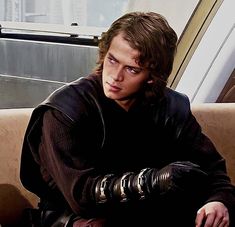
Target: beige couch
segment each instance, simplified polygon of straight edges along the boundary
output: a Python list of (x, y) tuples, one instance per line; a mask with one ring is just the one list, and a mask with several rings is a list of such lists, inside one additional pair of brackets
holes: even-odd
[[(20, 220), (23, 209), (27, 207), (35, 207), (38, 201), (37, 197), (22, 187), (19, 177), (20, 153), (24, 134), (32, 109), (2, 109), (0, 112), (0, 224), (16, 224)], [(225, 158), (227, 162), (228, 172), (234, 184), (235, 182), (235, 173), (234, 169), (235, 165), (235, 103), (231, 104), (203, 104), (193, 105), (192, 108), (193, 112), (198, 120), (201, 124), (204, 132), (212, 139), (218, 149)]]
[(209, 137), (214, 143), (218, 151), (222, 154), (226, 161), (228, 173), (231, 179), (233, 184), (235, 184), (235, 103), (210, 103), (205, 104), (198, 104), (192, 106), (192, 110), (195, 116), (201, 125), (204, 133), (208, 135)]
[(21, 217), (22, 211), (25, 207), (31, 207), (36, 206), (37, 202), (37, 197), (32, 194), (23, 188), (20, 182), (19, 177), (19, 170), (21, 150), (22, 143), (24, 134), (32, 109), (2, 109), (0, 112), (0, 224), (10, 224), (12, 225), (17, 223)]

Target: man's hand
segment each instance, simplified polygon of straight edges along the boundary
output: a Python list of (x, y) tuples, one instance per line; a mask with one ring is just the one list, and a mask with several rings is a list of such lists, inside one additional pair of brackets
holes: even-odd
[(206, 182), (207, 176), (207, 174), (201, 170), (199, 166), (195, 164), (188, 161), (177, 161), (179, 162), (174, 162), (166, 166), (152, 175), (153, 187), (159, 190), (160, 194), (165, 192), (178, 190), (182, 191), (197, 190), (199, 187), (199, 185), (205, 185), (204, 182)]
[(223, 203), (215, 201), (216, 202), (210, 202), (206, 204), (201, 208), (198, 210), (195, 222), (197, 224), (194, 226), (199, 227), (229, 227), (229, 215), (228, 210)]

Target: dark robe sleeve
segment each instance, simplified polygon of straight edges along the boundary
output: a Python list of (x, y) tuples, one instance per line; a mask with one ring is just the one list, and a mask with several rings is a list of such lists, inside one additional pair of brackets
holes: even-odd
[(89, 124), (86, 124), (86, 120), (73, 124), (70, 119), (55, 109), (52, 109), (45, 112), (43, 119), (41, 141), (39, 147), (39, 152), (41, 169), (44, 179), (52, 188), (57, 186), (72, 209), (76, 213), (80, 213), (89, 208), (89, 206), (95, 208), (95, 204), (93, 204), (92, 192), (94, 183), (98, 177), (98, 174), (95, 169), (95, 162), (98, 148), (95, 149), (95, 137), (90, 143), (89, 140), (92, 134), (89, 129)]

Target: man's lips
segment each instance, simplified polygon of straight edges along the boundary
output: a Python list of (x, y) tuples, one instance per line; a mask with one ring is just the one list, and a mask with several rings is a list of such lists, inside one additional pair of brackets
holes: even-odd
[(105, 83), (108, 85), (109, 89), (113, 91), (118, 91), (122, 89), (118, 86), (117, 85), (111, 84), (108, 82)]

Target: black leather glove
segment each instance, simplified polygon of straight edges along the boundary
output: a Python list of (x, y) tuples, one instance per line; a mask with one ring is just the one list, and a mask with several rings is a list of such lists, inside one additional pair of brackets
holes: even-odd
[(124, 173), (120, 178), (112, 174), (105, 175), (98, 180), (94, 191), (95, 193), (95, 200), (100, 203), (104, 203), (111, 200), (126, 201), (130, 199), (144, 199), (154, 194), (163, 194), (170, 191), (177, 191), (175, 190), (185, 191), (195, 189), (197, 185), (202, 185), (206, 178), (207, 174), (201, 170), (199, 166), (190, 162), (187, 161), (183, 162), (175, 162), (170, 164), (159, 170), (153, 168), (149, 168), (143, 169), (137, 174), (132, 172)]
[(152, 187), (156, 190), (158, 190), (160, 194), (165, 193), (169, 191), (177, 191), (175, 190), (185, 191), (198, 188), (199, 185), (203, 186), (203, 182), (206, 182), (207, 176), (205, 172), (201, 170), (199, 166), (195, 164), (188, 161), (177, 161), (179, 162), (174, 162), (166, 166), (158, 171), (154, 171), (152, 174)]

